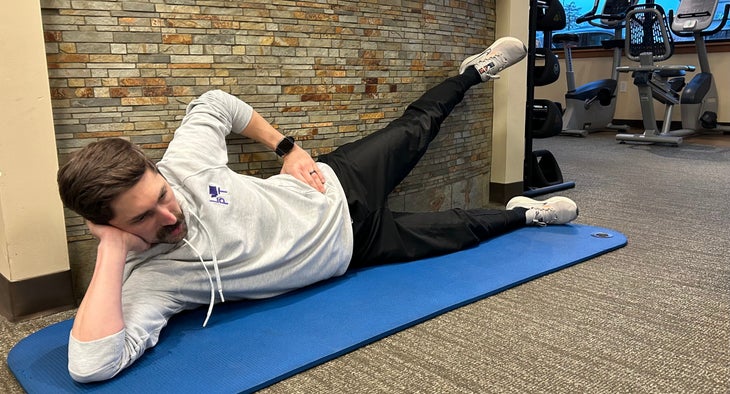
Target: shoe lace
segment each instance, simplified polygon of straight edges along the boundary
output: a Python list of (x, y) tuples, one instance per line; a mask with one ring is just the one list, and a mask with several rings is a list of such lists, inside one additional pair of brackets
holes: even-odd
[(545, 226), (548, 224), (556, 222), (558, 219), (557, 211), (553, 207), (546, 206), (542, 207), (531, 208), (535, 210), (535, 216), (532, 222), (539, 226)]
[(491, 64), (492, 66), (486, 74), (488, 76), (492, 79), (500, 79), (501, 77), (495, 73), (491, 73), (492, 68), (497, 68), (497, 72), (501, 71), (504, 68), (500, 67), (495, 67), (497, 63), (506, 64), (508, 61), (507, 57), (502, 53), (498, 53), (492, 54), (494, 55), (486, 60), (487, 64)]

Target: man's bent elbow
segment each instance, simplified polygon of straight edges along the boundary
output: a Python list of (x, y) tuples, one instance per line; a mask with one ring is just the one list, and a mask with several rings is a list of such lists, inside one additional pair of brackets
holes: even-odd
[(123, 330), (118, 333), (99, 340), (87, 342), (78, 341), (71, 334), (69, 339), (68, 356), (68, 370), (72, 379), (78, 382), (83, 383), (95, 382), (107, 380), (115, 376), (126, 366), (124, 362), (124, 344), (125, 332)]

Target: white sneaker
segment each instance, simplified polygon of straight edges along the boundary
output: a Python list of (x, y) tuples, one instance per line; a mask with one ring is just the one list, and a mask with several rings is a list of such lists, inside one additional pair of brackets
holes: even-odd
[(518, 196), (511, 199), (507, 204), (506, 209), (510, 210), (518, 207), (527, 209), (526, 216), (527, 224), (535, 224), (543, 226), (549, 224), (565, 224), (570, 222), (577, 218), (579, 211), (576, 203), (570, 199), (565, 197), (553, 197), (544, 201), (540, 201), (521, 196)]
[(511, 37), (504, 37), (497, 40), (488, 48), (479, 54), (473, 55), (465, 59), (462, 63), (459, 70), (460, 75), (470, 66), (474, 66), (480, 74), (482, 81), (486, 81), (490, 79), (499, 79), (497, 73), (518, 62), (525, 57), (527, 53), (527, 49), (523, 43), (518, 39)]

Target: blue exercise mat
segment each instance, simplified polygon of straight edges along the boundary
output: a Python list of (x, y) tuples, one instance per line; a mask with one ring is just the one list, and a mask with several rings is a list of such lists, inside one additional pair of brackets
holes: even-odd
[(286, 295), (259, 301), (225, 303), (217, 306), (207, 328), (201, 328), (205, 313), (202, 309), (185, 312), (173, 318), (162, 332), (158, 345), (145, 353), (137, 362), (110, 381), (90, 384), (76, 384), (67, 373), (67, 343), (72, 321), (67, 320), (45, 328), (20, 341), (8, 354), (8, 366), (28, 393), (102, 392), (179, 392), (234, 393), (255, 391), (425, 320), (541, 276), (624, 246), (627, 240), (620, 232), (597, 227), (572, 224), (563, 226), (529, 227), (495, 238), (475, 248), (452, 254), (409, 263), (393, 264), (364, 269)]

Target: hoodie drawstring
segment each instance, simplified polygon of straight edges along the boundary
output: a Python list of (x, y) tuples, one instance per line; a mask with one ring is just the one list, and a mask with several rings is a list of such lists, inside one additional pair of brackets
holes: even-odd
[[(218, 292), (220, 296), (221, 302), (225, 302), (222, 286), (222, 281), (220, 275), (216, 253), (211, 235), (207, 228), (200, 218), (196, 214), (191, 211), (188, 212), (199, 222), (208, 239), (209, 245), (211, 252), (214, 271)], [(214, 306), (215, 300), (215, 287), (213, 283), (213, 279), (206, 265), (201, 253), (186, 239), (182, 239), (198, 256), (205, 271), (208, 276), (211, 290), (211, 295), (208, 309), (205, 320), (202, 327), (206, 327)]]

